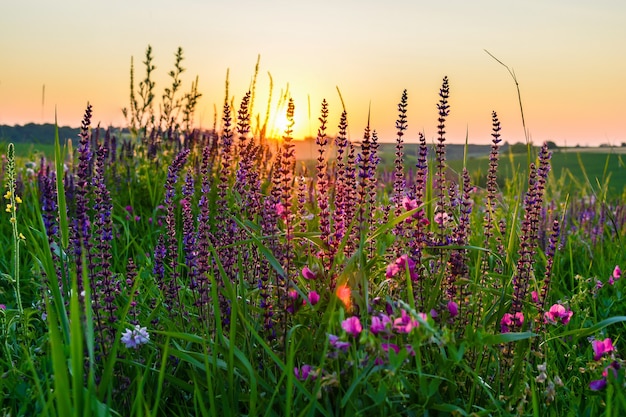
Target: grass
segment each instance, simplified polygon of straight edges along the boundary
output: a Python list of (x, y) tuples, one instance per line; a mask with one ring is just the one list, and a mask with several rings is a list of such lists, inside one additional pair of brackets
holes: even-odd
[[(30, 169), (9, 150), (4, 171), (6, 207), (0, 214), (0, 240), (9, 250), (0, 254), (0, 347), (2, 415), (188, 416), (273, 415), (321, 416), (380, 415), (621, 415), (625, 412), (623, 338), (626, 320), (625, 280), (616, 266), (625, 264), (623, 237), (626, 225), (623, 201), (589, 197), (599, 191), (587, 170), (579, 179), (585, 185), (565, 195), (547, 152), (525, 156), (533, 165), (511, 163), (512, 175), (499, 186), (507, 157), (499, 155), (500, 125), (495, 112), (492, 116), (494, 138), (485, 188), (476, 188), (468, 172), (459, 179), (447, 175), (445, 124), (449, 109), (447, 77), (440, 88), (436, 118), (439, 134), (433, 156), (420, 134), (420, 152), (411, 174), (404, 168), (403, 131), (408, 97), (401, 95), (394, 171), (388, 175), (379, 165), (377, 135), (366, 126), (359, 149), (346, 139), (347, 114), (343, 112), (335, 140), (327, 133), (328, 106), (323, 102), (316, 144), (319, 156), (311, 178), (296, 176), (290, 124), (280, 139), (265, 137), (249, 111), (254, 95), (249, 92), (236, 109), (226, 92), (219, 131), (185, 131), (183, 123), (167, 120), (172, 130), (151, 126), (141, 97), (150, 98), (149, 70), (141, 94), (131, 107), (137, 137), (114, 142), (90, 133), (91, 107), (84, 114), (80, 136), (71, 150), (56, 138), (54, 159)], [(175, 89), (169, 90), (168, 106), (177, 103)], [(338, 158), (327, 158), (331, 140)], [(289, 103), (286, 118), (292, 122), (293, 101)]]
[[(624, 198), (626, 190), (626, 165), (622, 154), (608, 151), (602, 152), (577, 151), (574, 149), (565, 151), (555, 150), (552, 156), (551, 163), (553, 175), (563, 195), (570, 194), (576, 194), (578, 190), (584, 189), (589, 193), (597, 194), (609, 200), (615, 201)], [(527, 175), (527, 156), (518, 154), (503, 158), (499, 166), (499, 178), (503, 187), (512, 180), (514, 175)], [(486, 176), (490, 160), (486, 158), (468, 158), (466, 166), (471, 173), (475, 183), (483, 187), (486, 183)], [(463, 160), (450, 161), (450, 167), (460, 172), (463, 167)]]

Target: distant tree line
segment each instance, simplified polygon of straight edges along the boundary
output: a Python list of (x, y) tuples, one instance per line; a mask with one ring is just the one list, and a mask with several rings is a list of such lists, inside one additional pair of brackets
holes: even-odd
[[(30, 123), (25, 125), (17, 125), (13, 126), (5, 125), (0, 125), (0, 142), (26, 143), (33, 144), (54, 144), (55, 124), (40, 124)], [(59, 126), (59, 138), (62, 140), (69, 138), (77, 138), (80, 129), (67, 126)], [(105, 133), (103, 128), (101, 133)]]

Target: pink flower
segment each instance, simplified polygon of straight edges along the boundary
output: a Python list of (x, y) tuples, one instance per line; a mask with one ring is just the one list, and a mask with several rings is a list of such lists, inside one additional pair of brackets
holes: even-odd
[(419, 326), (419, 322), (415, 319), (411, 318), (409, 314), (407, 314), (405, 310), (401, 310), (401, 317), (394, 319), (394, 329), (399, 333), (410, 333), (411, 330)]
[(603, 354), (614, 351), (614, 347), (610, 338), (605, 338), (603, 341), (595, 340), (592, 341), (592, 346), (594, 353), (594, 360), (599, 360)]
[(315, 280), (316, 276), (316, 274), (307, 266), (306, 266), (302, 269), (302, 273), (303, 277), (309, 280)]
[(387, 278), (390, 278), (401, 272), (405, 271), (407, 266), (408, 266), (411, 278), (416, 280), (417, 276), (415, 272), (415, 262), (405, 254), (404, 254), (399, 257), (392, 263), (387, 266), (386, 275)]
[(616, 280), (621, 278), (621, 270), (619, 266), (620, 265), (616, 265), (613, 272), (612, 277)]
[(6, 305), (2, 304), (0, 304), (0, 310), (6, 310)]
[(341, 325), (343, 329), (354, 337), (356, 337), (360, 334), (362, 330), (362, 326), (360, 320), (357, 316), (352, 316), (343, 321)]
[(391, 319), (385, 314), (381, 314), (381, 316), (373, 316), (372, 319), (372, 323), (370, 327), (370, 331), (374, 334), (377, 334), (386, 331), (387, 327), (387, 324), (391, 323)]
[(451, 317), (453, 317), (457, 316), (459, 311), (459, 307), (457, 303), (453, 301), (449, 301), (447, 305), (447, 307)]
[(535, 303), (538, 303), (539, 297), (537, 291), (532, 291), (531, 294), (532, 301)]
[(524, 322), (524, 316), (522, 312), (518, 312), (514, 314), (509, 313), (505, 313), (501, 321), (501, 332), (506, 333), (510, 332), (513, 328), (522, 326)]
[(287, 216), (287, 212), (284, 205), (281, 203), (276, 203), (275, 208), (276, 215), (281, 218), (285, 219)]
[(308, 296), (309, 302), (312, 306), (316, 305), (319, 302), (320, 298), (319, 294), (315, 291), (311, 291)]
[(573, 314), (572, 310), (568, 310), (562, 305), (557, 303), (551, 306), (548, 312), (545, 313), (545, 318), (547, 322), (554, 324), (560, 321), (563, 324), (568, 324)]
[(443, 212), (439, 212), (435, 214), (434, 219), (435, 223), (440, 224), (438, 225), (443, 225), (448, 221), (449, 217), (449, 216), (447, 213)]

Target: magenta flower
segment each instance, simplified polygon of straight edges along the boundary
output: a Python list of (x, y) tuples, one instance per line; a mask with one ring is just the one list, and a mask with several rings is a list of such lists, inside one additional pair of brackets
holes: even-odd
[(316, 278), (316, 274), (307, 266), (306, 266), (302, 269), (302, 273), (303, 277), (309, 280), (315, 280)]
[(320, 299), (320, 295), (315, 291), (311, 291), (308, 296), (309, 302), (312, 306), (316, 305), (319, 301)]
[(299, 381), (304, 381), (310, 378), (313, 380), (315, 379), (315, 374), (311, 371), (313, 370), (311, 366), (307, 364), (306, 364), (299, 368), (294, 366), (294, 373), (296, 377)]
[(457, 316), (459, 311), (459, 307), (457, 303), (453, 301), (449, 301), (447, 305), (447, 307), (451, 317), (453, 317)]
[(610, 338), (605, 338), (603, 341), (595, 340), (592, 341), (592, 346), (594, 353), (594, 360), (598, 361), (602, 356), (603, 354), (611, 352), (615, 350)]
[(379, 333), (384, 332), (387, 330), (387, 325), (391, 323), (391, 319), (385, 314), (381, 314), (381, 316), (373, 316), (372, 319), (372, 323), (370, 327), (370, 331), (375, 335)]
[(539, 299), (539, 297), (537, 291), (532, 291), (531, 294), (532, 301), (535, 303), (538, 303)]
[(389, 350), (393, 350), (397, 355), (399, 353), (400, 349), (398, 345), (391, 343), (382, 343), (381, 345), (382, 349), (386, 352), (389, 352)]
[(0, 304), (0, 310), (6, 310), (6, 305), (2, 304)]
[(285, 206), (281, 203), (276, 203), (275, 208), (276, 215), (281, 218), (285, 219), (287, 216), (287, 212)]
[(394, 329), (399, 333), (410, 333), (411, 330), (419, 326), (419, 322), (415, 319), (411, 318), (409, 314), (405, 310), (401, 310), (401, 317), (394, 319)]
[(352, 316), (343, 321), (341, 325), (343, 329), (354, 337), (356, 337), (360, 334), (362, 330), (362, 326), (360, 320), (357, 316)]
[(392, 263), (387, 266), (386, 275), (387, 278), (390, 278), (401, 272), (405, 271), (406, 267), (408, 266), (411, 278), (416, 280), (417, 276), (415, 272), (415, 262), (411, 259), (405, 253), (399, 257)]
[(620, 265), (616, 265), (615, 267), (612, 275), (615, 280), (622, 278), (621, 277), (621, 270), (619, 266)]
[(127, 348), (138, 348), (140, 345), (148, 343), (150, 338), (146, 327), (140, 327), (139, 325), (135, 325), (134, 329), (127, 329), (123, 334), (122, 332), (121, 342), (124, 343)]
[(514, 314), (509, 313), (505, 313), (501, 321), (501, 332), (506, 333), (510, 332), (513, 328), (522, 326), (524, 322), (524, 316), (522, 312), (518, 312)]
[(562, 305), (557, 303), (551, 306), (548, 312), (545, 313), (545, 318), (547, 322), (554, 324), (560, 321), (563, 325), (568, 324), (573, 314), (572, 310), (568, 310)]

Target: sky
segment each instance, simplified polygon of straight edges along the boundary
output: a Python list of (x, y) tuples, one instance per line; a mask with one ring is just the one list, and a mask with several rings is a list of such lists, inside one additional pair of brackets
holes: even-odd
[[(93, 107), (93, 125), (127, 126), (121, 109), (129, 105), (131, 56), (135, 61), (135, 81), (143, 79), (145, 51), (149, 44), (153, 48), (157, 103), (170, 83), (168, 78), (178, 46), (184, 51), (182, 92), (188, 91), (197, 75), (201, 96), (194, 120), (199, 127), (212, 128), (216, 108), (220, 119), (228, 71), (229, 97), (237, 106), (250, 87), (260, 55), (254, 110), (263, 120), (269, 100), (272, 122), (278, 126), (284, 110), (278, 108), (279, 98), (287, 92), (295, 104), (295, 137), (316, 135), (321, 103), (326, 98), (330, 113), (327, 133), (335, 136), (343, 104), (347, 110), (350, 139), (361, 140), (368, 120), (382, 142), (396, 140), (397, 106), (405, 88), (408, 93), (408, 127), (404, 138), (409, 142), (417, 140), (419, 131), (431, 142), (437, 136), (437, 97), (444, 76), (449, 77), (451, 110), (447, 122), (447, 140), (452, 143), (486, 143), (490, 141), (492, 111), (496, 111), (502, 124), (502, 139), (511, 143), (525, 140), (522, 113), (526, 124), (526, 135), (536, 144), (551, 140), (562, 146), (610, 144), (618, 146), (626, 140), (626, 2), (622, 0), (431, 1), (409, 0), (319, 0), (315, 1), (251, 0), (226, 1), (176, 0), (96, 0), (87, 2), (75, 0), (28, 0), (2, 2), (0, 9), (0, 124), (54, 123), (55, 114), (60, 125), (79, 126), (88, 101)], [(489, 55), (486, 50), (510, 68), (518, 83), (522, 106), (510, 71)]]

